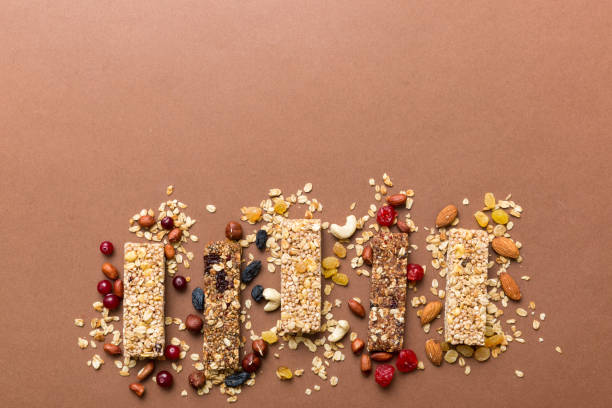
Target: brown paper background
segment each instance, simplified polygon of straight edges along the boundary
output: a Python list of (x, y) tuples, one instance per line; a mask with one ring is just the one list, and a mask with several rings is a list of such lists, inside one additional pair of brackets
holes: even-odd
[[(528, 342), (483, 365), (470, 360), (472, 375), (464, 376), (462, 367), (447, 365), (397, 377), (386, 391), (358, 372), (358, 360), (347, 350), (347, 360), (328, 369), (341, 380), (334, 390), (310, 374), (311, 352), (283, 350), (280, 361), (268, 356), (254, 388), (243, 389), (239, 406), (477, 406), (609, 406), (612, 402), (608, 381), (611, 295), (609, 215), (612, 89), (610, 44), (612, 8), (608, 2), (521, 2), (255, 1), (188, 2), (6, 1), (0, 5), (0, 120), (3, 227), (2, 344), (0, 348), (2, 403), (4, 407), (211, 406), (226, 402), (216, 389), (210, 396), (181, 398), (189, 368), (189, 359), (170, 392), (148, 383), (146, 399), (140, 401), (126, 389), (131, 380), (118, 376), (110, 357), (99, 373), (84, 365), (94, 352), (77, 349), (77, 337), (89, 331), (73, 326), (73, 317), (91, 318), (102, 259), (97, 244), (108, 238), (119, 248), (128, 240), (127, 219), (140, 208), (159, 205), (167, 184), (176, 185), (174, 197), (188, 203), (201, 241), (188, 247), (199, 255), (188, 273), (197, 282), (202, 266), (199, 256), (205, 240), (222, 238), (225, 222), (239, 216), (239, 206), (258, 203), (273, 186), (292, 193), (309, 181), (315, 185), (312, 195), (324, 202), (324, 220), (341, 221), (354, 200), (361, 215), (374, 200), (366, 181), (388, 171), (398, 186), (418, 192), (412, 214), (421, 230), (410, 238), (420, 247), (411, 260), (427, 264), (431, 258), (424, 248), (425, 230), (442, 206), (470, 197), (470, 207), (459, 206), (463, 226), (473, 226), (472, 215), (487, 190), (502, 196), (509, 192), (526, 210), (512, 235), (524, 243), (525, 262), (509, 269), (514, 276), (532, 275), (530, 283), (520, 282), (524, 293), (523, 308), (532, 299), (548, 316), (539, 333), (533, 333), (526, 318), (519, 326)], [(423, 358), (424, 335), (410, 307), (405, 344)], [(178, 294), (169, 286), (167, 315), (184, 317), (191, 309), (189, 294)], [(367, 280), (351, 274), (350, 286), (333, 290), (332, 298), (367, 297)], [(277, 364), (306, 368), (305, 376), (283, 384), (273, 374)], [(276, 318), (255, 307), (252, 313), (255, 330), (269, 328)], [(367, 323), (349, 315), (345, 305), (334, 316), (347, 318), (362, 336)], [(261, 285), (278, 287), (279, 275), (265, 272), (257, 280)], [(303, 390), (319, 383), (323, 389), (306, 398)], [(180, 332), (198, 352), (199, 338)], [(419, 288), (424, 295), (434, 274), (430, 272)], [(205, 213), (207, 203), (217, 204), (217, 214)], [(524, 370), (525, 379), (514, 378), (514, 369)], [(325, 255), (333, 241), (325, 234)], [(562, 356), (553, 351), (556, 344), (565, 350)]]

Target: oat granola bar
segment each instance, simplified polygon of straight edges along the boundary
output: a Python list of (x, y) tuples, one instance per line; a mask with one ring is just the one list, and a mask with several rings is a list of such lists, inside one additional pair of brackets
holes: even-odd
[(158, 243), (124, 243), (124, 270), (123, 331), (124, 356), (139, 359), (161, 357), (164, 352), (165, 340), (164, 317), (164, 289), (165, 265), (163, 244)]
[(288, 219), (282, 221), (281, 260), (281, 314), (280, 331), (284, 333), (311, 333), (320, 331), (321, 321), (321, 274), (320, 270), (321, 258), (321, 221), (316, 219)]
[(204, 269), (203, 288), (205, 296), (204, 319), (203, 361), (206, 372), (229, 372), (237, 370), (240, 364), (239, 351), (241, 342), (240, 335), (240, 274), (241, 248), (238, 243), (230, 241), (219, 241), (217, 242), (209, 242), (204, 249)]
[(405, 320), (405, 306), (407, 283), (406, 275), (408, 248), (409, 243), (407, 233), (381, 233), (372, 239), (373, 260), (370, 293), (370, 302), (368, 344), (368, 351), (380, 351), (393, 352), (401, 350), (403, 343)]
[(488, 299), (486, 286), (489, 242), (487, 231), (480, 230), (452, 229), (448, 232), (448, 236), (445, 319), (445, 341), (452, 344), (483, 345), (485, 340), (486, 310)]

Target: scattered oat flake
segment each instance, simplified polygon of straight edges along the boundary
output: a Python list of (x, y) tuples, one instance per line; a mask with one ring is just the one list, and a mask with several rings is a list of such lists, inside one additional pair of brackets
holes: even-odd
[(468, 198), (464, 198), (462, 202), (463, 205), (469, 205), (469, 200)]
[(466, 366), (465, 367), (465, 375), (469, 375), (471, 371), (471, 369), (469, 365), (468, 365)]
[(336, 386), (338, 383), (338, 377), (334, 376), (333, 375), (330, 379), (330, 385), (332, 386)]
[(187, 397), (188, 395), (187, 391), (186, 390), (182, 390), (181, 395), (183, 397)]
[(560, 346), (556, 346), (555, 349), (559, 354), (562, 354), (563, 353), (561, 348)]
[(303, 189), (304, 192), (307, 193), (311, 192), (313, 188), (313, 187), (312, 183), (306, 183)]
[(216, 207), (214, 205), (210, 204), (206, 206), (206, 210), (211, 213), (214, 213), (216, 211)]
[(74, 324), (78, 327), (82, 327), (84, 326), (84, 322), (83, 319), (79, 318), (75, 318), (74, 320)]
[(374, 186), (375, 184), (375, 180), (374, 178), (370, 178), (369, 180), (369, 184), (370, 186)]
[(515, 370), (515, 374), (518, 378), (522, 378), (524, 377), (524, 373), (523, 372), (519, 370)]
[(173, 185), (168, 185), (166, 189), (166, 194), (169, 196), (173, 193), (174, 187)]
[(305, 393), (307, 395), (311, 395), (312, 391), (310, 388), (306, 388)]

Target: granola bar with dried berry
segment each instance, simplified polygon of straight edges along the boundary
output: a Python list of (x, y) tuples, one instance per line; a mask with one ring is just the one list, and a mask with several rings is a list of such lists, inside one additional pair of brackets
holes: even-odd
[(238, 243), (230, 241), (219, 241), (217, 242), (209, 242), (204, 249), (204, 271), (203, 286), (205, 303), (204, 308), (204, 323), (203, 360), (206, 372), (235, 371), (240, 367), (239, 351), (241, 342), (240, 333), (240, 274), (241, 248)]
[(372, 239), (371, 245), (373, 252), (372, 273), (370, 291), (370, 304), (368, 342), (368, 350), (392, 352), (400, 350), (403, 344), (405, 321), (405, 306), (407, 282), (406, 273), (408, 250), (409, 243), (407, 233), (380, 233)]

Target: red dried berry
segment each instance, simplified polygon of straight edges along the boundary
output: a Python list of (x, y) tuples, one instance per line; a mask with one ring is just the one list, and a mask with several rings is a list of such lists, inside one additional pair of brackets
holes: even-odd
[(422, 266), (418, 264), (408, 264), (407, 267), (407, 278), (409, 281), (416, 282), (422, 280), (424, 276), (424, 270)]
[(165, 357), (169, 360), (178, 360), (180, 356), (181, 351), (179, 347), (174, 345), (167, 345), (165, 351)]
[(382, 226), (391, 226), (397, 215), (397, 213), (394, 208), (394, 206), (386, 205), (379, 208), (377, 212), (377, 223)]
[(393, 366), (386, 364), (382, 364), (377, 367), (375, 373), (375, 380), (381, 387), (386, 388), (391, 384), (395, 370)]
[(113, 244), (109, 241), (102, 241), (100, 245), (100, 250), (104, 255), (108, 256), (112, 255), (112, 254), (114, 250)]
[(398, 361), (397, 359), (396, 365), (399, 371), (405, 373), (413, 371), (417, 368), (418, 363), (418, 359), (415, 353), (412, 350), (406, 349), (400, 351), (398, 357)]

